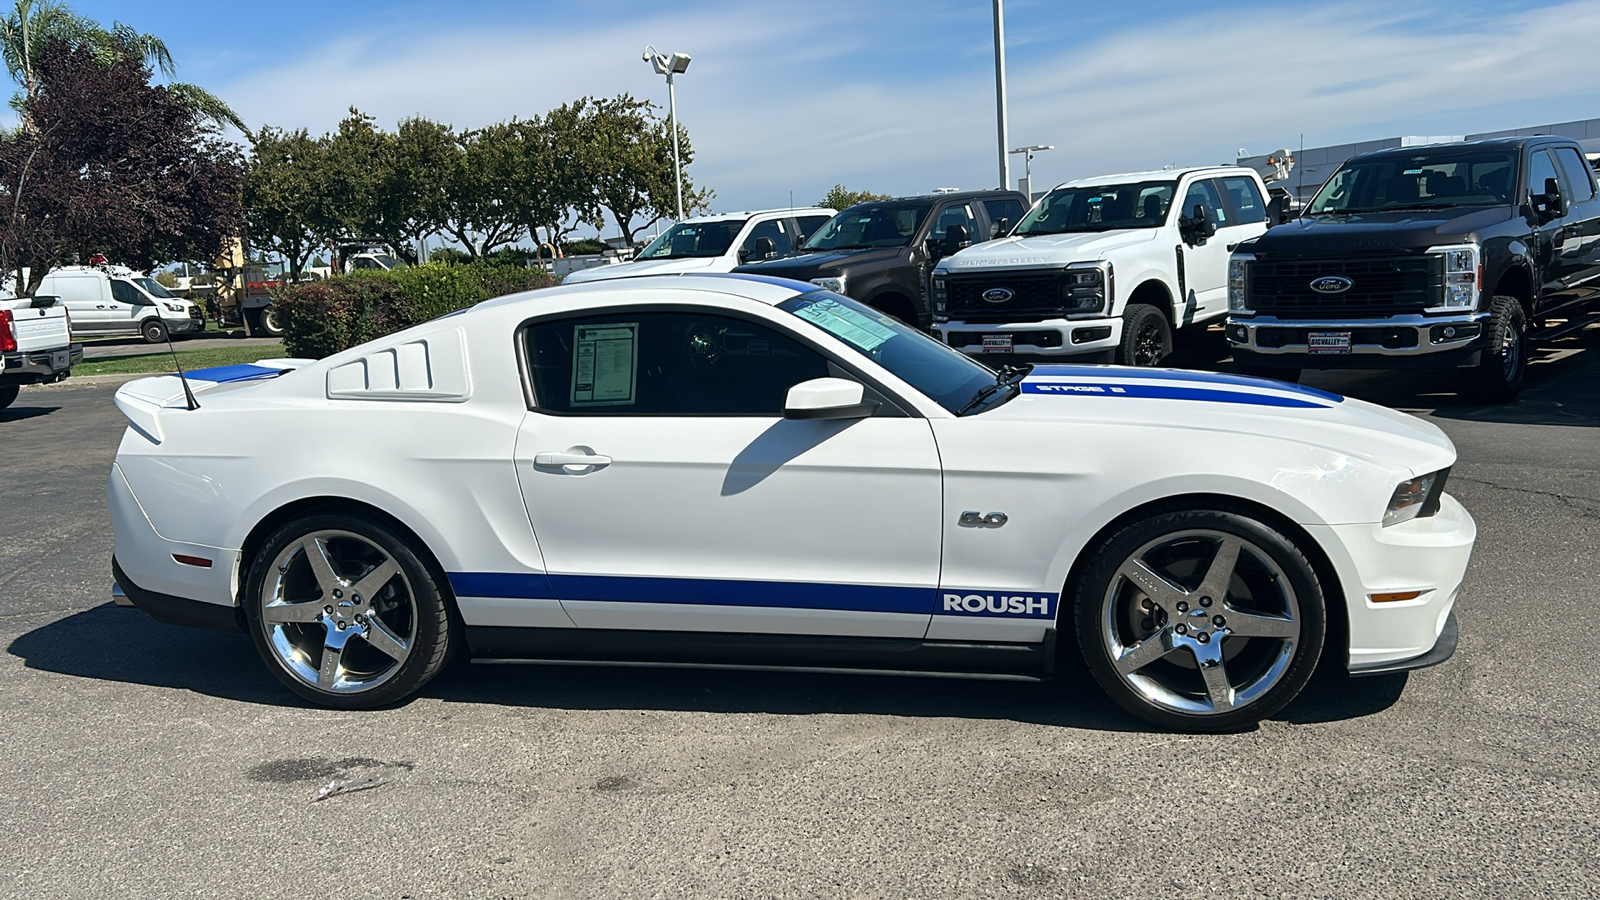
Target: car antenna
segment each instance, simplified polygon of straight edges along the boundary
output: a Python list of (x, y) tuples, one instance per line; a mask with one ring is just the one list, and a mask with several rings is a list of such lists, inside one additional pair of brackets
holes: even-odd
[[(167, 346), (185, 394), (188, 409), (192, 411), (201, 408), (187, 380), (174, 348), (170, 331), (163, 322), (163, 332), (165, 336)], [(157, 320), (162, 319), (158, 311)]]

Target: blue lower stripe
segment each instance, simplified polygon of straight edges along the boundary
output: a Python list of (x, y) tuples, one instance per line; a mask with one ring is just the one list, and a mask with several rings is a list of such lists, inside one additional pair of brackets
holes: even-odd
[(1081, 382), (1060, 383), (1024, 381), (1021, 389), (1025, 393), (1065, 396), (1093, 396), (1204, 401), (1286, 408), (1330, 408), (1327, 404), (1296, 398), (1269, 394), (1158, 384), (1144, 384), (1132, 382), (1090, 384)]
[(931, 611), (936, 599), (936, 589), (825, 583), (809, 583), (576, 575), (551, 575), (550, 579), (562, 600), (585, 601), (637, 602), (925, 614)]
[(549, 577), (542, 573), (523, 574), (458, 572), (447, 574), (453, 592), (457, 597), (554, 599), (556, 595)]

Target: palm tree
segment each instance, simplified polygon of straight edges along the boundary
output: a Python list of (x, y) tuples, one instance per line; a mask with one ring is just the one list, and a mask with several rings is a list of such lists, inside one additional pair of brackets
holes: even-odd
[[(130, 56), (138, 58), (170, 80), (175, 74), (176, 68), (170, 52), (161, 39), (118, 21), (109, 31), (95, 21), (77, 14), (59, 0), (15, 0), (15, 10), (0, 21), (0, 55), (8, 74), (23, 90), (11, 100), (12, 107), (23, 113), (23, 125), (27, 127), (25, 104), (35, 96), (38, 86), (34, 71), (36, 55), (48, 40), (61, 40), (89, 50), (104, 63)], [(235, 127), (249, 137), (251, 133), (234, 111), (218, 97), (195, 85), (168, 81), (166, 88), (180, 98), (201, 118)]]

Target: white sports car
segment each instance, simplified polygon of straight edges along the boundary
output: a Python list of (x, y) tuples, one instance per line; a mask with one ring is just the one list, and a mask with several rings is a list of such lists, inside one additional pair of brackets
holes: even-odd
[(1395, 411), (1292, 384), (1220, 374), (1091, 366), (993, 370), (869, 308), (813, 285), (756, 275), (632, 278), (503, 297), (315, 362), (285, 359), (189, 374), (192, 398), (176, 376), (150, 377), (121, 387), (115, 400), (130, 421), (109, 480), (117, 600), (166, 621), (249, 631), (270, 672), (313, 703), (350, 708), (391, 704), (413, 695), (452, 657), (816, 667), (1047, 677), (1070, 646), (1117, 704), (1165, 728), (1230, 730), (1274, 713), (1299, 693), (1326, 649), (1353, 674), (1399, 671), (1442, 662), (1456, 647), (1453, 608), (1476, 534), (1472, 517), (1442, 489), (1455, 450), (1438, 428)]

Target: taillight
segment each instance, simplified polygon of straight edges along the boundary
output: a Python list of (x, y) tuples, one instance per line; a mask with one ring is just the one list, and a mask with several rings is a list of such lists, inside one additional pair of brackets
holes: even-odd
[(0, 352), (16, 351), (18, 346), (12, 311), (5, 309), (0, 309)]
[(71, 320), (70, 311), (63, 303), (62, 309), (67, 327), (69, 342), (71, 339), (71, 333), (72, 325)]

